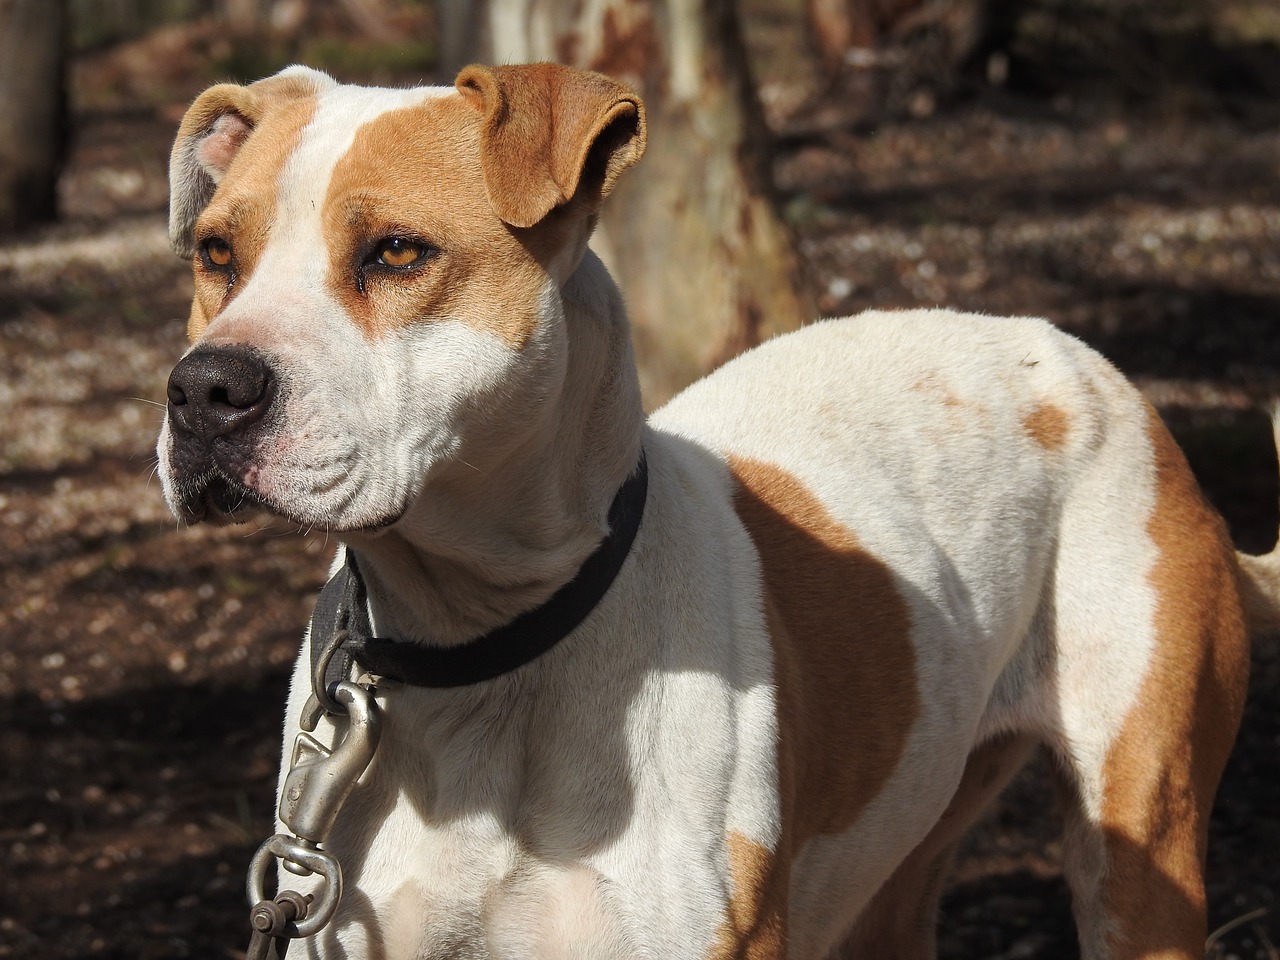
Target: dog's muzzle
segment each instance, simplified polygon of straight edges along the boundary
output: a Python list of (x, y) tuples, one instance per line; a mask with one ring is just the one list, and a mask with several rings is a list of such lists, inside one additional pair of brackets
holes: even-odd
[(269, 421), (279, 391), (278, 380), (271, 365), (257, 353), (241, 347), (201, 348), (187, 355), (172, 369), (167, 388), (167, 408), (171, 434), (168, 469), (183, 512), (188, 520), (229, 519), (242, 508), (262, 503), (248, 481), (255, 467), (255, 449)]

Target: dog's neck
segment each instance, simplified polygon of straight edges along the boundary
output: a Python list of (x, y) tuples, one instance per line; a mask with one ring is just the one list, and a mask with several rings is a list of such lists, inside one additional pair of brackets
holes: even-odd
[(625, 310), (615, 284), (595, 255), (588, 253), (561, 290), (569, 360), (554, 405), (540, 421), (545, 426), (497, 462), (478, 467), (458, 459), (437, 469), (407, 515), (382, 533), (346, 535), (347, 547), (358, 551), (367, 579), (378, 634), (444, 646), (460, 644), (505, 624), (544, 601), (571, 579), (607, 533), (606, 515), (613, 497), (639, 461), (644, 418)]

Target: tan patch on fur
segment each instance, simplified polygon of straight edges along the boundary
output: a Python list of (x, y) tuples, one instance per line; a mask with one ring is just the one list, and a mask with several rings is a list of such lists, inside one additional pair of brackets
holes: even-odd
[(1058, 450), (1063, 446), (1070, 431), (1070, 421), (1064, 409), (1050, 403), (1040, 403), (1022, 417), (1021, 424), (1023, 431), (1035, 442), (1043, 448), (1050, 451)]
[(1182, 950), (1199, 957), (1205, 935), (1205, 905), (1202, 875), (1209, 815), (1213, 796), (1235, 736), (1241, 714), (1249, 662), (1248, 637), (1239, 599), (1234, 553), (1223, 522), (1205, 500), (1182, 454), (1153, 409), (1149, 429), (1156, 470), (1156, 504), (1147, 528), (1159, 556), (1150, 576), (1157, 598), (1155, 625), (1157, 646), (1137, 700), (1107, 755), (1102, 820), (1109, 859), (1104, 901), (1113, 925), (1127, 934), (1113, 945), (1116, 960)]
[(715, 946), (709, 956), (710, 960), (781, 960), (786, 954), (786, 909), (785, 896), (786, 870), (779, 870), (776, 858), (766, 847), (737, 832), (731, 832), (727, 839), (732, 889), (726, 915)]
[(280, 173), (302, 139), (303, 132), (315, 114), (317, 101), (312, 87), (291, 82), (289, 78), (273, 78), (247, 88), (257, 93), (254, 102), (261, 113), (254, 118), (254, 129), (235, 154), (219, 188), (195, 224), (197, 247), (202, 237), (219, 236), (232, 244), (235, 279), (228, 288), (225, 274), (204, 269), (197, 253), (194, 265), (195, 297), (187, 336), (193, 342), (245, 284), (262, 255), (278, 207)]
[[(524, 346), (540, 318), (538, 296), (548, 281), (543, 266), (491, 209), (478, 163), (480, 115), (459, 96), (429, 99), (416, 106), (389, 111), (362, 126), (350, 150), (336, 165), (322, 209), (325, 236), (329, 238), (329, 290), (368, 337), (379, 337), (413, 323), (457, 319), (491, 333), (518, 351)], [(405, 271), (365, 270), (362, 291), (361, 264), (380, 240), (399, 235), (427, 243), (438, 252), (417, 267)]]
[(767, 616), (774, 650), (778, 696), (780, 788), (783, 800), (784, 832), (794, 854), (809, 837), (848, 830), (896, 769), (919, 710), (909, 610), (888, 567), (860, 547), (853, 533), (834, 519), (824, 505), (797, 479), (774, 465), (733, 457), (729, 465), (739, 484), (734, 505), (760, 553)]
[[(330, 237), (330, 290), (368, 337), (377, 337), (412, 323), (456, 319), (497, 336), (514, 350), (522, 350), (542, 316), (542, 301), (554, 274), (562, 283), (583, 252), (598, 206), (620, 174), (643, 154), (645, 135), (643, 106), (633, 93), (608, 78), (552, 64), (511, 67), (468, 67), (457, 76), (458, 94), (386, 113), (363, 126), (350, 150), (337, 164), (324, 205), (325, 236)], [(436, 252), (419, 266), (402, 272), (366, 266), (378, 242), (396, 235), (426, 243)]]
[(189, 341), (194, 342), (200, 335), (210, 322), (210, 318), (207, 313), (200, 297), (197, 292), (197, 296), (193, 300), (187, 324), (187, 334)]
[(959, 408), (965, 406), (964, 401), (960, 399), (942, 379), (937, 373), (924, 376), (913, 385), (912, 389), (928, 398), (949, 408)]

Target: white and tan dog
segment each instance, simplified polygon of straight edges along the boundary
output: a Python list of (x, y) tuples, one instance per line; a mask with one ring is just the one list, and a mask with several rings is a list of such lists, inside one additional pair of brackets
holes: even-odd
[[(376, 632), (400, 644), (463, 648), (565, 590), (606, 534), (609, 505), (644, 458), (648, 488), (638, 533), (611, 587), (572, 632), (539, 656), (494, 678), (445, 689), (381, 682), (382, 743), (326, 843), (346, 870), (346, 892), (334, 921), (304, 943), (308, 956), (335, 958), (925, 958), (933, 955), (935, 909), (951, 850), (966, 827), (1039, 742), (1054, 756), (1068, 810), (1064, 859), (1086, 959), (1202, 957), (1207, 923), (1202, 874), (1210, 806), (1241, 715), (1249, 653), (1244, 594), (1260, 619), (1277, 615), (1258, 560), (1240, 560), (1156, 413), (1104, 359), (1042, 321), (918, 311), (821, 322), (741, 356), (644, 421), (619, 291), (586, 245), (602, 200), (645, 147), (644, 107), (633, 93), (601, 76), (539, 65), (464, 70), (454, 87), (399, 90), (352, 88), (300, 67), (246, 87), (218, 85), (199, 97), (183, 121), (172, 158), (171, 239), (195, 264), (189, 352), (173, 372), (159, 453), (166, 497), (182, 519), (229, 521), (257, 509), (334, 533), (360, 558)], [(295, 734), (311, 682), (304, 654), (288, 709), (287, 740)]]

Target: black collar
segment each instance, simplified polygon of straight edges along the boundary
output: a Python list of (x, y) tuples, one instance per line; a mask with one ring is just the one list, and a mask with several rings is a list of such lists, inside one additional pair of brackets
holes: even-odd
[(323, 704), (333, 683), (349, 677), (353, 661), (370, 674), (416, 686), (438, 688), (464, 686), (490, 680), (531, 662), (574, 630), (606, 594), (626, 558), (638, 530), (646, 502), (648, 473), (643, 452), (636, 470), (621, 486), (608, 511), (609, 533), (580, 568), (576, 576), (540, 606), (484, 636), (453, 647), (436, 647), (420, 643), (371, 636), (366, 587), (353, 550), (346, 549), (346, 562), (325, 585), (317, 601), (311, 621), (310, 646), (313, 679), (320, 670), (325, 688), (316, 692)]

